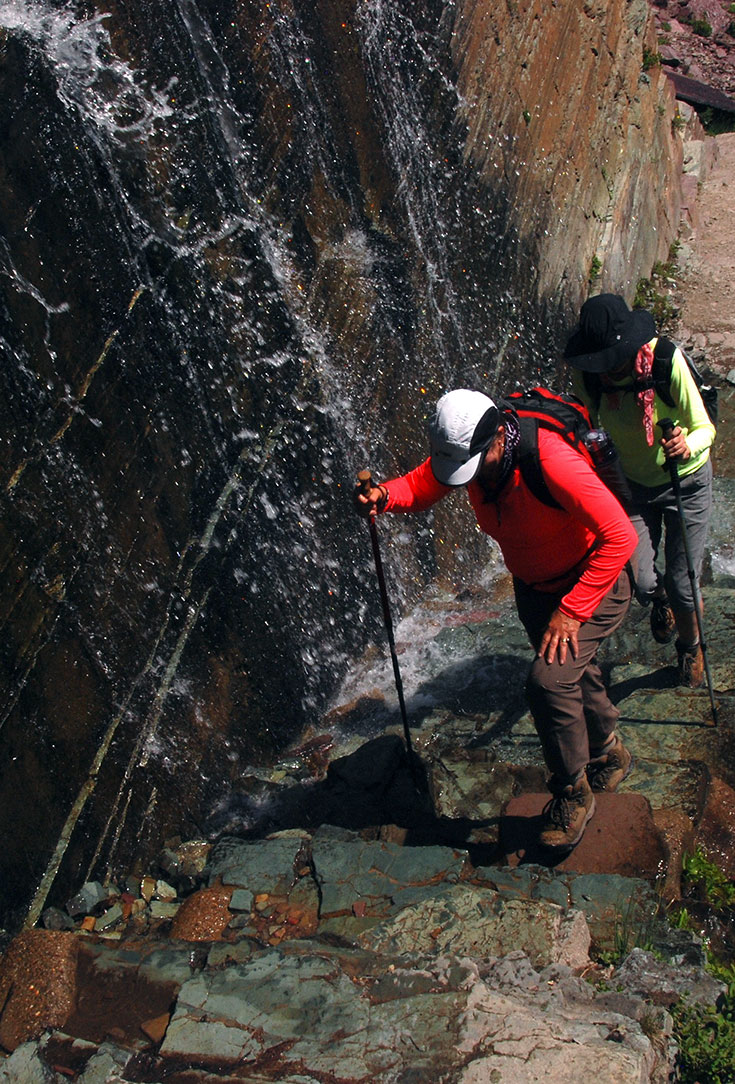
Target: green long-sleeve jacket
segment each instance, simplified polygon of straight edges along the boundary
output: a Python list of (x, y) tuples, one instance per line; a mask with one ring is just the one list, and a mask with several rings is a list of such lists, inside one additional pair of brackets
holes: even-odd
[[(684, 477), (696, 471), (707, 461), (715, 435), (715, 429), (708, 416), (695, 382), (679, 349), (673, 355), (670, 389), (675, 406), (668, 405), (655, 394), (653, 407), (654, 441), (652, 448), (647, 444), (642, 411), (630, 386), (630, 375), (612, 385), (623, 389), (618, 392), (618, 408), (613, 407), (610, 396), (603, 389), (598, 409), (591, 400), (585, 388), (583, 374), (576, 369), (573, 374), (573, 391), (588, 407), (594, 424), (606, 429), (617, 447), (625, 474), (632, 481), (648, 487), (655, 487), (665, 484), (667, 467), (660, 443), (661, 431), (656, 424), (658, 420), (668, 417), (683, 430), (691, 455), (690, 459), (680, 462), (679, 475)], [(653, 339), (650, 344), (653, 349), (658, 339)]]

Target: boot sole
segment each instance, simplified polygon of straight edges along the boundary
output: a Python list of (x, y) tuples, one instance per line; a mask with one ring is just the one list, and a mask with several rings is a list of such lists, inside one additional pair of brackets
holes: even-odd
[(572, 842), (566, 842), (562, 844), (550, 844), (539, 841), (541, 846), (544, 850), (554, 853), (565, 853), (574, 849), (581, 840), (588, 824), (596, 812), (596, 803), (593, 795), (592, 803), (587, 813), (585, 819), (577, 836)]

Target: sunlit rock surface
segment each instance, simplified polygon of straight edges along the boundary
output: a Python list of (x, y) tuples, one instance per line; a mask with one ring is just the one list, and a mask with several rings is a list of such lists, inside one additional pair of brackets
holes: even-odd
[[(84, 4), (7, 0), (0, 13), (0, 253), (2, 511), (1, 800), (3, 914), (12, 926), (80, 882), (154, 850), (171, 831), (195, 835), (204, 810), (221, 800), (251, 764), (268, 759), (313, 719), (377, 623), (364, 594), (369, 556), (349, 515), (349, 479), (367, 462), (380, 474), (402, 469), (423, 449), (423, 413), (439, 391), (459, 381), (497, 385), (553, 372), (559, 338), (584, 295), (593, 257), (602, 263), (600, 283), (626, 289), (666, 252), (677, 226), (681, 137), (672, 131), (673, 101), (660, 71), (643, 67), (651, 32), (645, 1), (561, 5), (419, 2), (219, 4), (141, 0)], [(430, 523), (395, 531), (394, 593), (400, 602), (439, 571), (474, 568), (486, 547), (444, 544), (449, 508)]]
[[(662, 932), (657, 956), (637, 951), (615, 972), (591, 966), (591, 920), (597, 928), (597, 949), (613, 940), (620, 913), (606, 913), (622, 879), (593, 876), (583, 878), (530, 866), (522, 870), (475, 869), (465, 853), (445, 847), (400, 847), (326, 824), (313, 834), (292, 830), (254, 843), (226, 836), (211, 849), (208, 883), (180, 907), (217, 888), (231, 921), (225, 930), (219, 918), (206, 943), (174, 924), (153, 924), (144, 940), (129, 929), (122, 942), (37, 930), (22, 933), (0, 967), (0, 1038), (11, 1056), (0, 1064), (0, 1081), (20, 1081), (31, 1066), (54, 1084), (73, 1071), (84, 1084), (94, 1081), (104, 1059), (121, 1082), (149, 1078), (197, 1081), (264, 1079), (295, 1082), (335, 1077), (342, 1081), (423, 1079), (450, 1082), (485, 1080), (494, 1072), (503, 1080), (559, 1079), (595, 1068), (601, 1081), (666, 1082), (673, 1062), (669, 1008), (683, 992), (706, 1005), (722, 988), (703, 972), (701, 947), (689, 937), (690, 963)], [(293, 918), (305, 900), (304, 881), (319, 886), (317, 925), (308, 933)], [(627, 882), (652, 930), (657, 926), (655, 896), (643, 883)]]

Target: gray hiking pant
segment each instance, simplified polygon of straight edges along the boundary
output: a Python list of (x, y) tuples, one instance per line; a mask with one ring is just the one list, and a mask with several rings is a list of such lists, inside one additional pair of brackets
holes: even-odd
[[(631, 520), (638, 534), (639, 541), (633, 559), (635, 569), (635, 591), (637, 599), (645, 605), (649, 602), (661, 579), (674, 612), (694, 612), (694, 604), (677, 502), (670, 479), (659, 487), (645, 487), (629, 481), (633, 502)], [(712, 463), (709, 459), (699, 470), (681, 479), (680, 488), (690, 552), (697, 582), (699, 581), (712, 507)], [(656, 565), (664, 529), (664, 573), (662, 577)]]
[[(547, 663), (544, 658), (536, 657), (530, 667), (526, 685), (528, 703), (540, 739), (546, 767), (562, 786), (573, 781), (613, 734), (619, 713), (609, 698), (596, 657), (600, 643), (620, 626), (628, 610), (631, 597), (631, 584), (628, 572), (624, 569), (613, 586), (589, 619), (581, 625), (578, 634), (579, 651), (575, 660), (569, 650), (565, 663)], [(514, 584), (518, 614), (536, 651), (544, 631), (562, 595), (541, 593), (517, 580)]]

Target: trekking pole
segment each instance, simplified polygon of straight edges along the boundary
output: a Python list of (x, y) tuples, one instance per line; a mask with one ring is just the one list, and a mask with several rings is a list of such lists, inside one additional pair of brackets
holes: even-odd
[[(718, 722), (706, 644), (703, 630), (701, 593), (696, 578), (689, 542), (682, 500), (678, 464), (675, 459), (668, 459), (668, 466), (675, 495), (680, 523), (687, 565), (687, 569), (693, 596), (698, 633), (711, 706), (713, 725), (717, 726)], [(665, 439), (669, 439), (673, 432), (674, 422), (668, 417), (658, 421)]]
[[(418, 758), (413, 749), (411, 740), (402, 682), (395, 644), (391, 614), (381, 556), (374, 511), (372, 511), (368, 519), (374, 560), (381, 598), (384, 622), (391, 656), (396, 687), (403, 725), (408, 759), (414, 781), (418, 786), (417, 763)], [(370, 470), (363, 470), (358, 475), (358, 483), (362, 493), (367, 496), (374, 486)]]

